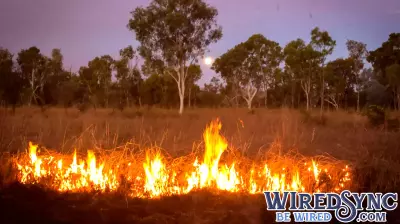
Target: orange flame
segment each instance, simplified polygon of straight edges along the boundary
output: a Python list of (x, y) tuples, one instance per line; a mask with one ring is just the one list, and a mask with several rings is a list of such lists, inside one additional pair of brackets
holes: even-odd
[[(241, 167), (237, 164), (244, 164), (242, 160), (236, 159), (229, 164), (221, 163), (221, 158), (228, 145), (227, 141), (220, 133), (222, 126), (220, 120), (216, 119), (207, 126), (203, 135), (205, 146), (204, 158), (201, 164), (197, 158), (192, 162), (191, 168), (186, 169), (168, 162), (159, 151), (148, 150), (142, 167), (132, 165), (131, 161), (125, 161), (128, 170), (122, 170), (123, 164), (119, 164), (115, 167), (108, 166), (103, 162), (99, 163), (93, 150), (88, 150), (86, 160), (80, 160), (79, 165), (75, 149), (71, 160), (56, 159), (52, 156), (37, 156), (37, 146), (29, 142), (28, 160), (22, 158), (15, 161), (19, 172), (18, 181), (25, 184), (40, 184), (61, 191), (68, 191), (77, 192), (95, 190), (104, 191), (116, 191), (121, 185), (121, 176), (130, 182), (128, 194), (134, 197), (148, 197), (153, 198), (165, 195), (185, 194), (197, 189), (205, 188), (235, 192), (246, 192), (252, 194), (259, 193), (267, 190), (282, 191), (288, 190), (314, 192), (327, 191), (340, 191), (347, 187), (351, 180), (349, 166), (341, 169), (328, 164), (322, 164), (311, 158), (311, 166), (307, 166), (307, 163), (295, 164), (295, 160), (288, 161), (286, 157), (279, 163), (272, 161), (254, 162), (252, 167)], [(328, 180), (331, 184), (323, 184)], [(139, 171), (131, 173), (132, 170)]]

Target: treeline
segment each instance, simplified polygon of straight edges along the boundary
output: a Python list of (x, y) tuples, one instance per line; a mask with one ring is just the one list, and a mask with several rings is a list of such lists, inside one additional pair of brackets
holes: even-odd
[[(25, 105), (77, 107), (85, 108), (90, 107), (112, 107), (122, 109), (126, 107), (149, 105), (171, 108), (179, 106), (179, 101), (177, 85), (172, 77), (160, 74), (145, 75), (136, 64), (137, 59), (136, 51), (130, 46), (120, 51), (120, 58), (114, 59), (107, 54), (90, 60), (86, 66), (82, 66), (77, 73), (64, 69), (63, 62), (63, 56), (60, 49), (53, 49), (50, 56), (43, 55), (37, 47), (22, 50), (15, 56), (6, 49), (0, 47), (0, 100), (2, 105), (15, 107)], [(212, 107), (221, 105), (220, 95), (218, 93), (221, 83), (215, 83), (215, 79), (209, 84), (205, 84), (202, 89), (195, 83), (203, 76), (199, 65), (190, 65), (189, 70), (189, 75), (186, 81), (186, 103), (189, 107), (194, 106)]]
[[(282, 48), (276, 41), (269, 40), (260, 34), (253, 35), (246, 41), (237, 45), (218, 58), (213, 65), (213, 69), (225, 80), (230, 91), (226, 92), (232, 99), (240, 95), (251, 109), (253, 98), (259, 103), (260, 98), (264, 98), (264, 106), (283, 106), (312, 108), (320, 107), (322, 112), (325, 107), (337, 109), (342, 108), (353, 108), (358, 110), (368, 104), (377, 105), (400, 110), (400, 33), (392, 33), (382, 45), (373, 51), (367, 51), (366, 44), (353, 40), (347, 40), (346, 44), (348, 52), (348, 57), (327, 61), (327, 57), (332, 54), (336, 44), (327, 31), (323, 31), (316, 27), (311, 32), (311, 41), (307, 43), (301, 39), (295, 39)], [(369, 62), (371, 66), (365, 66)]]
[[(301, 39), (296, 39), (283, 46), (259, 34), (252, 35), (248, 40), (235, 46), (215, 60), (212, 66), (217, 75), (208, 83), (201, 87), (196, 83), (203, 75), (198, 62), (204, 55), (209, 45), (220, 40), (222, 36), (222, 28), (216, 24), (217, 10), (202, 1), (164, 0), (152, 1), (148, 7), (139, 7), (134, 10), (128, 24), (128, 29), (135, 33), (136, 38), (140, 44), (136, 50), (131, 45), (120, 51), (120, 56), (116, 58), (106, 55), (94, 58), (76, 72), (66, 69), (63, 63), (63, 56), (60, 49), (53, 49), (50, 55), (45, 55), (35, 46), (28, 49), (23, 49), (15, 55), (4, 48), (0, 48), (0, 99), (2, 105), (15, 107), (23, 105), (49, 105), (69, 107), (76, 106), (83, 110), (89, 107), (110, 107), (122, 109), (126, 107), (149, 105), (170, 108), (179, 107), (182, 114), (184, 105), (190, 107), (265, 107), (320, 108), (321, 112), (326, 109), (360, 109), (368, 104), (378, 105), (400, 110), (400, 33), (391, 33), (387, 41), (370, 53), (361, 41), (347, 40), (348, 57), (327, 61), (328, 56), (334, 51), (336, 44), (327, 31), (316, 28), (311, 31), (311, 41), (307, 43)], [(137, 63), (140, 57), (145, 62), (140, 68)], [(365, 64), (371, 63), (371, 68)]]

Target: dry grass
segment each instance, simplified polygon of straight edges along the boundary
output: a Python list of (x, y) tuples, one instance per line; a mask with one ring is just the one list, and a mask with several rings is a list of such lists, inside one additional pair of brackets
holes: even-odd
[[(143, 152), (146, 147), (157, 146), (161, 148), (172, 157), (189, 154), (202, 148), (201, 142), (203, 130), (212, 119), (219, 117), (222, 122), (222, 134), (228, 139), (230, 149), (235, 148), (242, 154), (249, 157), (255, 157), (269, 148), (275, 149), (274, 155), (284, 155), (289, 152), (295, 151), (307, 156), (329, 155), (337, 159), (349, 161), (354, 169), (353, 174), (354, 189), (365, 191), (398, 191), (400, 187), (400, 133), (370, 128), (366, 124), (366, 119), (359, 114), (340, 111), (326, 113), (323, 121), (318, 119), (318, 111), (305, 114), (298, 111), (286, 109), (267, 110), (257, 109), (254, 114), (250, 114), (244, 109), (205, 109), (187, 110), (183, 116), (178, 116), (176, 111), (157, 109), (129, 109), (121, 112), (107, 109), (90, 110), (82, 114), (77, 109), (69, 109), (51, 108), (43, 112), (38, 108), (20, 108), (12, 115), (2, 109), (0, 113), (0, 149), (4, 152), (14, 153), (26, 149), (28, 141), (32, 141), (63, 153), (71, 153), (75, 147), (82, 153), (89, 149), (101, 149), (106, 153), (115, 153), (111, 158), (124, 158), (134, 153)], [(189, 213), (185, 213), (187, 217), (186, 222), (201, 223), (198, 219), (208, 219), (198, 214)], [(162, 220), (166, 223), (176, 222), (176, 216), (172, 215)], [(245, 223), (258, 223), (248, 216), (235, 219), (245, 218)], [(140, 220), (144, 222), (145, 217), (140, 216)], [(272, 146), (278, 142), (280, 147)], [(260, 213), (259, 206), (255, 209)], [(171, 218), (175, 221), (165, 221)], [(234, 208), (231, 212), (237, 212)], [(112, 163), (119, 161), (108, 161)], [(158, 213), (165, 215), (162, 211)]]

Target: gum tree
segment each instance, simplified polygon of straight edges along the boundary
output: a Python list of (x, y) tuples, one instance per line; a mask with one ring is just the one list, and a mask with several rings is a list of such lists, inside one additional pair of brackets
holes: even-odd
[(265, 37), (260, 34), (255, 34), (246, 41), (237, 45), (215, 60), (215, 61), (212, 67), (216, 72), (221, 74), (221, 76), (227, 83), (234, 82), (239, 87), (242, 97), (246, 101), (248, 109), (251, 110), (253, 100), (258, 91), (266, 80), (271, 81), (273, 72), (279, 66), (279, 58), (276, 52), (280, 52), (280, 48), (276, 43), (266, 39)]
[(180, 102), (179, 113), (183, 113), (184, 106), (185, 86), (188, 75), (188, 71), (191, 65), (197, 62), (198, 58), (203, 57), (209, 45), (218, 41), (222, 36), (222, 28), (216, 24), (217, 9), (200, 0), (153, 0), (148, 7), (138, 7), (131, 13), (132, 17), (129, 21), (128, 28), (135, 33), (137, 39), (140, 43), (138, 50), (140, 55), (145, 59), (145, 64), (147, 68), (157, 69), (157, 71), (170, 75), (174, 79), (177, 84)]
[(346, 45), (349, 52), (350, 59), (351, 58), (352, 58), (354, 62), (353, 71), (356, 77), (355, 81), (356, 81), (357, 101), (357, 111), (359, 111), (360, 105), (359, 107), (361, 86), (360, 81), (361, 77), (361, 73), (364, 67), (364, 60), (366, 59), (368, 52), (366, 48), (366, 44), (353, 40), (347, 40)]
[[(332, 54), (335, 46), (336, 46), (336, 41), (332, 39), (328, 32), (327, 31), (323, 31), (316, 27), (311, 32), (311, 41), (310, 43), (313, 48), (318, 52), (319, 52), (320, 58), (320, 67), (323, 68), (325, 67), (325, 63), (328, 56)], [(324, 107), (325, 85), (325, 78), (324, 69), (321, 69), (320, 80), (320, 112), (322, 116), (322, 114)]]
[(314, 89), (315, 83), (315, 77), (318, 70), (319, 65), (320, 61), (320, 56), (319, 52), (315, 51), (309, 43), (307, 46), (303, 39), (297, 39), (290, 42), (286, 45), (284, 49), (285, 61), (285, 69), (287, 73), (288, 73), (292, 80), (299, 81), (302, 89), (306, 98), (306, 109), (309, 110), (311, 103), (311, 94)]

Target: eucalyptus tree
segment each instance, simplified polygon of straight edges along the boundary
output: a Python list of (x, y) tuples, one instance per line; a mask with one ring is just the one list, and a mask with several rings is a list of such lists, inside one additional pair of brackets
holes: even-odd
[(170, 75), (174, 79), (177, 84), (180, 102), (179, 113), (183, 113), (184, 106), (185, 86), (188, 75), (188, 71), (191, 65), (197, 62), (199, 58), (203, 57), (210, 44), (218, 41), (222, 36), (222, 28), (216, 24), (217, 9), (200, 0), (154, 0), (146, 7), (137, 7), (132, 13), (132, 17), (129, 21), (128, 28), (135, 33), (136, 39), (140, 42), (139, 53), (145, 60), (145, 64), (147, 68), (157, 69), (157, 71)]

